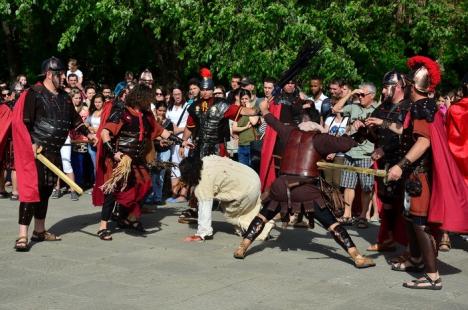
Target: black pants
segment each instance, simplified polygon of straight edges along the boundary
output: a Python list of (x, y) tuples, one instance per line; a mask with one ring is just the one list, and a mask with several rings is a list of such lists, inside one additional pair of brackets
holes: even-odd
[(29, 226), (33, 217), (37, 219), (42, 220), (46, 218), (49, 197), (51, 196), (53, 190), (53, 186), (41, 185), (40, 184), (39, 189), (40, 201), (32, 203), (28, 202), (21, 202), (19, 208), (19, 218), (18, 223), (21, 225), (25, 225)]

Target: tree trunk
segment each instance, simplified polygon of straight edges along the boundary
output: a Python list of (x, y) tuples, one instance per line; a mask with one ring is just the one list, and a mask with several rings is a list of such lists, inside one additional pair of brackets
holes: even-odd
[(11, 79), (15, 79), (19, 72), (20, 65), (19, 52), (16, 47), (16, 43), (13, 32), (10, 26), (6, 21), (2, 21), (2, 30), (3, 30), (6, 42), (5, 42), (7, 58), (7, 63), (9, 74)]

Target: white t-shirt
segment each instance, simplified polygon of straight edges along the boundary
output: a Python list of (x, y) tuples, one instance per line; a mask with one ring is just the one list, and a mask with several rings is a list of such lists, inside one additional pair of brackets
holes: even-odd
[(321, 107), (324, 100), (328, 98), (327, 96), (322, 93), (318, 99), (314, 99), (314, 97), (312, 96), (307, 99), (314, 101), (315, 106), (316, 110), (320, 113), (321, 111)]
[[(176, 127), (183, 111), (185, 110), (184, 114), (178, 127), (185, 127), (187, 123), (187, 121), (189, 114), (186, 108), (188, 105), (188, 103), (184, 103), (183, 105), (179, 106), (173, 106), (172, 109), (168, 109), (166, 113), (166, 116)], [(182, 137), (183, 133), (181, 133), (177, 136)]]
[(333, 115), (328, 117), (327, 118), (324, 125), (329, 127), (328, 133), (331, 135), (339, 137), (346, 133), (346, 131), (348, 123), (349, 118), (348, 117), (344, 117), (341, 121), (339, 121), (335, 118), (337, 117)]

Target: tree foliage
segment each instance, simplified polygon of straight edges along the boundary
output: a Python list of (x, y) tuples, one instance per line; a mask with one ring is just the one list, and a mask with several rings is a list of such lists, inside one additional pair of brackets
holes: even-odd
[[(427, 0), (372, 1), (364, 0), (342, 1), (311, 1), (289, 0), (280, 1), (252, 0), (227, 1), (223, 0), (83, 0), (79, 1), (69, 0), (18, 0), (10, 1), (0, 0), (0, 16), (3, 31), (0, 35), (0, 54), (7, 62), (0, 65), (0, 76), (25, 71), (30, 74), (37, 72), (41, 59), (56, 53), (65, 58), (73, 56), (79, 60), (89, 77), (115, 83), (126, 69), (140, 70), (147, 67), (154, 71), (160, 82), (183, 81), (196, 74), (202, 64), (211, 68), (217, 80), (226, 81), (233, 72), (247, 75), (259, 82), (266, 76), (277, 76), (288, 67), (305, 41), (318, 40), (323, 48), (299, 77), (304, 80), (317, 74), (328, 80), (339, 76), (355, 83), (366, 80), (379, 83), (383, 74), (393, 68), (405, 70), (405, 59), (415, 54), (423, 54), (437, 59), (444, 68), (444, 87), (456, 87), (460, 76), (467, 70), (468, 57), (467, 36), (467, 1)], [(12, 47), (18, 52), (12, 56), (8, 49)]]

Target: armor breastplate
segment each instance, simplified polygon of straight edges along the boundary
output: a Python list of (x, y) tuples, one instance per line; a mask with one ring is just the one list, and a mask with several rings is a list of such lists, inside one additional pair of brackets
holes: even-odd
[(220, 143), (222, 139), (222, 134), (226, 124), (223, 120), (224, 118), (224, 114), (229, 107), (227, 103), (222, 101), (212, 105), (207, 111), (203, 112), (200, 106), (196, 106), (194, 110), (195, 117), (198, 119), (198, 123), (197, 146), (199, 149), (201, 157), (218, 153), (217, 150), (216, 144)]
[(295, 175), (311, 177), (315, 177), (319, 176), (318, 168), (316, 163), (321, 159), (321, 157), (314, 147), (313, 142), (316, 132), (306, 132), (295, 129), (291, 133), (286, 145), (285, 151), (282, 157), (280, 169), (281, 174)]
[[(413, 133), (414, 129), (413, 121), (412, 119), (409, 123), (408, 127), (403, 129), (403, 132), (401, 138), (401, 143), (403, 154), (408, 153), (416, 141), (415, 137)], [(420, 158), (411, 164), (411, 171), (425, 172), (431, 170), (432, 157), (432, 153), (430, 148), (425, 151), (425, 152)]]
[[(397, 163), (404, 155), (400, 147), (400, 136), (389, 129), (380, 127), (375, 127), (376, 140), (375, 143), (376, 147), (386, 147), (384, 156), (380, 161), (384, 163), (389, 163), (393, 165)], [(382, 103), (372, 114), (372, 116), (385, 120), (391, 123), (402, 123), (401, 116), (401, 108), (397, 105), (390, 103)]]
[(61, 92), (56, 96), (49, 93), (44, 89), (37, 90), (32, 90), (36, 99), (36, 104), (42, 105), (43, 114), (36, 119), (31, 134), (33, 141), (38, 145), (42, 146), (43, 150), (52, 153), (59, 153), (67, 137), (72, 126), (73, 107), (66, 93)]
[(142, 142), (140, 139), (140, 129), (139, 118), (131, 114), (126, 110), (124, 111), (122, 119), (124, 123), (118, 135), (116, 143), (117, 150), (131, 157), (133, 161), (144, 161), (147, 149), (148, 136), (150, 127), (150, 125), (144, 114), (142, 117), (144, 129)]

